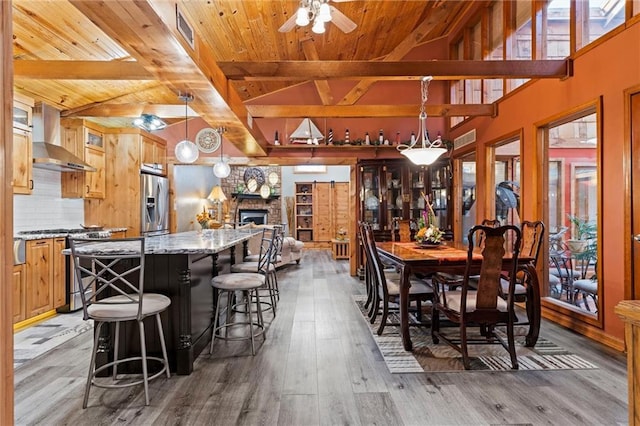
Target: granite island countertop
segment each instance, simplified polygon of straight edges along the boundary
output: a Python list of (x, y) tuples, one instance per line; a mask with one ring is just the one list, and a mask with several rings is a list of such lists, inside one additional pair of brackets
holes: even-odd
[[(15, 233), (13, 238), (19, 238), (26, 241), (33, 240), (53, 238), (59, 238), (71, 236), (80, 232), (80, 229), (70, 229), (55, 229), (45, 230), (23, 231)], [(111, 233), (116, 232), (125, 232), (129, 229), (125, 227), (107, 227), (99, 232), (107, 232)], [(97, 231), (85, 230), (81, 231), (88, 233)]]
[[(249, 239), (255, 235), (262, 233), (261, 229), (217, 229), (200, 232), (192, 231), (173, 234), (145, 237), (145, 255), (171, 254), (211, 254), (218, 253), (235, 245)], [(115, 243), (106, 240), (102, 242), (98, 242), (85, 249), (87, 253), (98, 254), (135, 254), (137, 243), (124, 241)], [(70, 254), (70, 249), (64, 249), (63, 254)], [(83, 248), (78, 249), (82, 252)]]

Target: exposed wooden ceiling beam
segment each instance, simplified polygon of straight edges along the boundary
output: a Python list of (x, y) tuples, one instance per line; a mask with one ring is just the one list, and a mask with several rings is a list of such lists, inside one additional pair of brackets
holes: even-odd
[(150, 73), (140, 64), (134, 61), (61, 61), (55, 60), (51, 61), (33, 60), (13, 60), (14, 77), (37, 79), (70, 80), (151, 80), (155, 77)]
[[(432, 3), (431, 13), (428, 14), (428, 18), (424, 20), (400, 43), (381, 61), (387, 62), (394, 61), (398, 61), (405, 57), (408, 53), (422, 41), (436, 22), (440, 21), (445, 18), (450, 12), (451, 4), (446, 2), (440, 4)], [(340, 105), (353, 105), (364, 95), (375, 82), (375, 80), (369, 79), (359, 81), (338, 103)]]
[[(352, 118), (395, 117), (417, 117), (420, 109), (419, 105), (334, 105), (330, 106), (310, 105), (247, 105), (247, 109), (253, 117), (268, 118), (301, 118), (305, 117), (324, 118)], [(496, 116), (496, 104), (444, 104), (442, 105), (427, 105), (425, 109), (429, 116), (451, 117), (456, 116)]]
[(464, 60), (400, 61), (391, 62), (377, 61), (277, 61), (251, 62), (218, 62), (222, 71), (230, 80), (278, 80), (285, 81), (319, 79), (358, 79), (373, 78), (381, 81), (387, 78), (431, 76), (436, 80), (480, 79), (489, 78), (566, 78), (571, 72), (570, 59), (564, 60), (514, 60), (500, 61)]
[[(102, 103), (100, 104), (87, 107), (80, 110), (68, 113), (64, 112), (60, 115), (67, 117), (138, 117), (143, 113), (156, 115), (162, 118), (185, 118), (185, 108), (184, 104), (152, 104), (130, 103), (116, 104), (118, 103)], [(186, 112), (188, 117), (197, 117), (200, 116), (190, 108), (188, 106)]]
[(176, 93), (191, 93), (195, 99), (188, 105), (212, 126), (224, 126), (227, 130), (225, 137), (248, 156), (265, 155), (266, 140), (257, 127), (252, 126), (252, 121), (238, 95), (218, 68), (214, 58), (196, 33), (193, 51), (176, 30), (176, 7), (173, 2), (157, 1), (117, 1), (97, 2), (90, 0), (70, 0), (70, 2), (104, 32), (116, 41), (152, 75)]
[[(333, 98), (329, 84), (327, 80), (314, 80), (314, 84), (324, 106), (333, 104)], [(305, 39), (301, 43), (306, 60), (318, 61), (319, 57), (318, 53), (315, 47), (315, 45), (311, 39)]]

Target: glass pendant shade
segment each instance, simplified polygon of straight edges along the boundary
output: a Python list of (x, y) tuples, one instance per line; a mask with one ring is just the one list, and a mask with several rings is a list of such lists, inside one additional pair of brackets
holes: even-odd
[(198, 159), (199, 155), (199, 151), (195, 143), (194, 143), (186, 139), (177, 144), (175, 148), (175, 155), (178, 160), (183, 163), (193, 163)]
[(230, 168), (229, 164), (226, 162), (221, 158), (221, 160), (214, 165), (213, 168), (213, 172), (216, 177), (221, 178), (227, 178), (230, 174), (231, 169)]
[(426, 148), (418, 148), (406, 149), (400, 152), (413, 163), (417, 165), (429, 165), (436, 161), (440, 156), (447, 152), (447, 150), (443, 148)]
[(309, 14), (308, 10), (304, 7), (300, 7), (297, 12), (296, 19), (296, 25), (301, 26), (305, 26), (309, 24)]
[(312, 27), (312, 31), (317, 34), (321, 34), (325, 33), (325, 30), (324, 21), (318, 17), (314, 20), (314, 23)]

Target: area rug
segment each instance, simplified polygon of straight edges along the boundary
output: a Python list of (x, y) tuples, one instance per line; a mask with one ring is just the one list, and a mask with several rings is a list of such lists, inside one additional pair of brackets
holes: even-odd
[(82, 317), (82, 312), (74, 312), (76, 313), (60, 314), (19, 331), (14, 334), (14, 369), (19, 368), (29, 361), (49, 351), (75, 337), (80, 335), (85, 332), (93, 329), (93, 321), (84, 321)]
[[(433, 344), (428, 327), (410, 327), (411, 338), (413, 345), (413, 352), (404, 351), (398, 326), (386, 326), (382, 335), (377, 334), (381, 316), (379, 314), (374, 324), (368, 320), (364, 306), (366, 296), (356, 296), (355, 301), (366, 322), (390, 372), (398, 373), (449, 372), (465, 370), (460, 353), (442, 341), (438, 344)], [(526, 327), (518, 327), (516, 331), (516, 351), (520, 371), (537, 370), (597, 369), (597, 366), (540, 336), (534, 348), (524, 347)], [(471, 369), (477, 371), (512, 371), (509, 353), (499, 344), (468, 345), (471, 362)], [(387, 322), (399, 323), (399, 315), (393, 312)]]

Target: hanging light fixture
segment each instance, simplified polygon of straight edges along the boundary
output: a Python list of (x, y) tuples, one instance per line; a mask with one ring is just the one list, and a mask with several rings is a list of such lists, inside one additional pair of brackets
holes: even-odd
[(187, 93), (183, 95), (179, 95), (179, 99), (184, 101), (185, 105), (185, 139), (178, 143), (175, 148), (175, 155), (178, 160), (183, 163), (193, 163), (198, 159), (199, 151), (196, 144), (188, 139), (188, 103), (194, 99), (193, 96)]
[(421, 147), (416, 148), (417, 140), (412, 134), (410, 145), (402, 144), (397, 146), (398, 151), (416, 165), (429, 165), (436, 161), (439, 157), (447, 151), (443, 146), (440, 136), (433, 142), (429, 141), (426, 125), (427, 114), (426, 113), (426, 104), (428, 97), (428, 86), (433, 77), (428, 76), (421, 78), (421, 105), (419, 117), (418, 138), (421, 138)]
[(312, 31), (317, 34), (321, 34), (325, 32), (325, 28), (324, 24), (332, 20), (331, 9), (328, 3), (329, 0), (301, 0), (299, 9), (296, 14), (296, 25), (303, 27), (309, 24), (313, 19), (313, 24)]
[[(221, 178), (227, 178), (230, 174), (230, 170), (231, 172), (230, 166), (223, 156), (223, 141), (221, 141), (220, 146), (220, 161), (213, 165), (213, 172), (216, 177)], [(223, 127), (220, 127), (216, 130), (222, 138), (222, 134), (227, 130)]]

